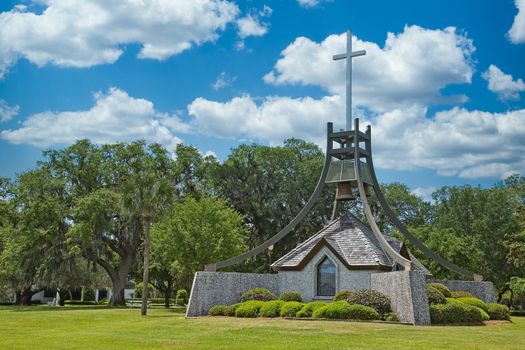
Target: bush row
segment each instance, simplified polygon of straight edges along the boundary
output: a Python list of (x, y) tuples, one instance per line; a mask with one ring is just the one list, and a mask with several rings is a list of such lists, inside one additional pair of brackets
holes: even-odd
[(507, 306), (499, 304), (487, 304), (472, 295), (471, 293), (462, 291), (452, 292), (445, 286), (439, 283), (431, 283), (427, 285), (428, 300), (429, 300), (432, 323), (476, 323), (489, 320), (506, 320), (510, 318), (510, 312)]
[[(223, 305), (217, 305), (210, 308), (209, 313), (212, 316), (232, 316), (249, 318), (262, 317), (306, 317), (336, 319), (378, 320), (382, 317), (375, 309), (367, 306), (355, 304), (349, 304), (346, 300), (331, 303), (319, 302), (302, 303), (295, 301), (285, 302), (281, 300), (262, 301), (258, 300), (249, 300), (247, 301), (229, 306)], [(390, 321), (397, 321), (397, 316), (391, 312), (388, 316)]]

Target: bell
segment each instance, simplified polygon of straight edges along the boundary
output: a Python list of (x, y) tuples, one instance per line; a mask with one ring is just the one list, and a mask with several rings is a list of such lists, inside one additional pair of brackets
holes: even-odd
[(337, 185), (337, 189), (336, 200), (354, 200), (355, 196), (353, 192), (353, 187), (351, 182), (339, 182)]

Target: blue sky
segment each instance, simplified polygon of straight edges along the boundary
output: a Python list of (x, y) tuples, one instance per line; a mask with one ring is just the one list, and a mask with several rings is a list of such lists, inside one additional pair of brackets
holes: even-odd
[(513, 172), (525, 173), (525, 11), (525, 1), (339, 1), (289, 0), (273, 1), (163, 0), (138, 2), (87, 0), (81, 2), (65, 0), (7, 1), (0, 3), (0, 176), (10, 176), (33, 167), (46, 147), (62, 147), (86, 136), (96, 142), (116, 142), (144, 138), (172, 148), (179, 142), (195, 145), (204, 153), (212, 152), (223, 161), (233, 147), (245, 142), (277, 145), (286, 137), (299, 137), (322, 145), (327, 121), (344, 126), (344, 63), (331, 61), (331, 55), (344, 51), (344, 32), (351, 27), (354, 33), (354, 49), (367, 49), (367, 55), (354, 60), (354, 110), (364, 124), (372, 124), (374, 157), (381, 182), (402, 181), (421, 194), (447, 184), (469, 184), (487, 186)]

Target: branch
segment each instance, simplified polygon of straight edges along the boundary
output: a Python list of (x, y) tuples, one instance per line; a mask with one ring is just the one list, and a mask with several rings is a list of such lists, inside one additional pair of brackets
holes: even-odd
[(98, 264), (104, 268), (109, 275), (112, 280), (118, 279), (117, 278), (117, 274), (115, 269), (106, 261), (100, 258), (98, 258), (97, 261)]

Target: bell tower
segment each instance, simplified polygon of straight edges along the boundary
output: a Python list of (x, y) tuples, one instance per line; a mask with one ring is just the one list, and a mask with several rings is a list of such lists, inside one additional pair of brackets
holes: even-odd
[(282, 230), (260, 245), (241, 255), (205, 266), (205, 271), (212, 271), (237, 264), (264, 251), (287, 235), (301, 221), (314, 205), (318, 199), (324, 186), (328, 184), (336, 184), (336, 189), (332, 220), (334, 220), (338, 203), (345, 201), (360, 201), (371, 230), (384, 251), (389, 257), (405, 270), (413, 270), (413, 262), (396, 251), (388, 242), (385, 236), (380, 230), (369, 205), (369, 196), (374, 195), (382, 208), (395, 227), (401, 232), (406, 239), (428, 257), (434, 260), (446, 268), (454, 272), (476, 281), (481, 281), (483, 277), (444, 259), (429, 248), (409, 231), (397, 217), (385, 199), (378, 182), (373, 163), (372, 154), (372, 136), (371, 127), (367, 126), (364, 132), (360, 130), (359, 119), (354, 119), (352, 129), (352, 58), (365, 55), (366, 51), (352, 51), (352, 32), (347, 31), (347, 48), (345, 53), (333, 56), (334, 60), (346, 59), (346, 130), (334, 131), (332, 122), (327, 124), (326, 151), (324, 165), (318, 182), (308, 201), (299, 213)]

